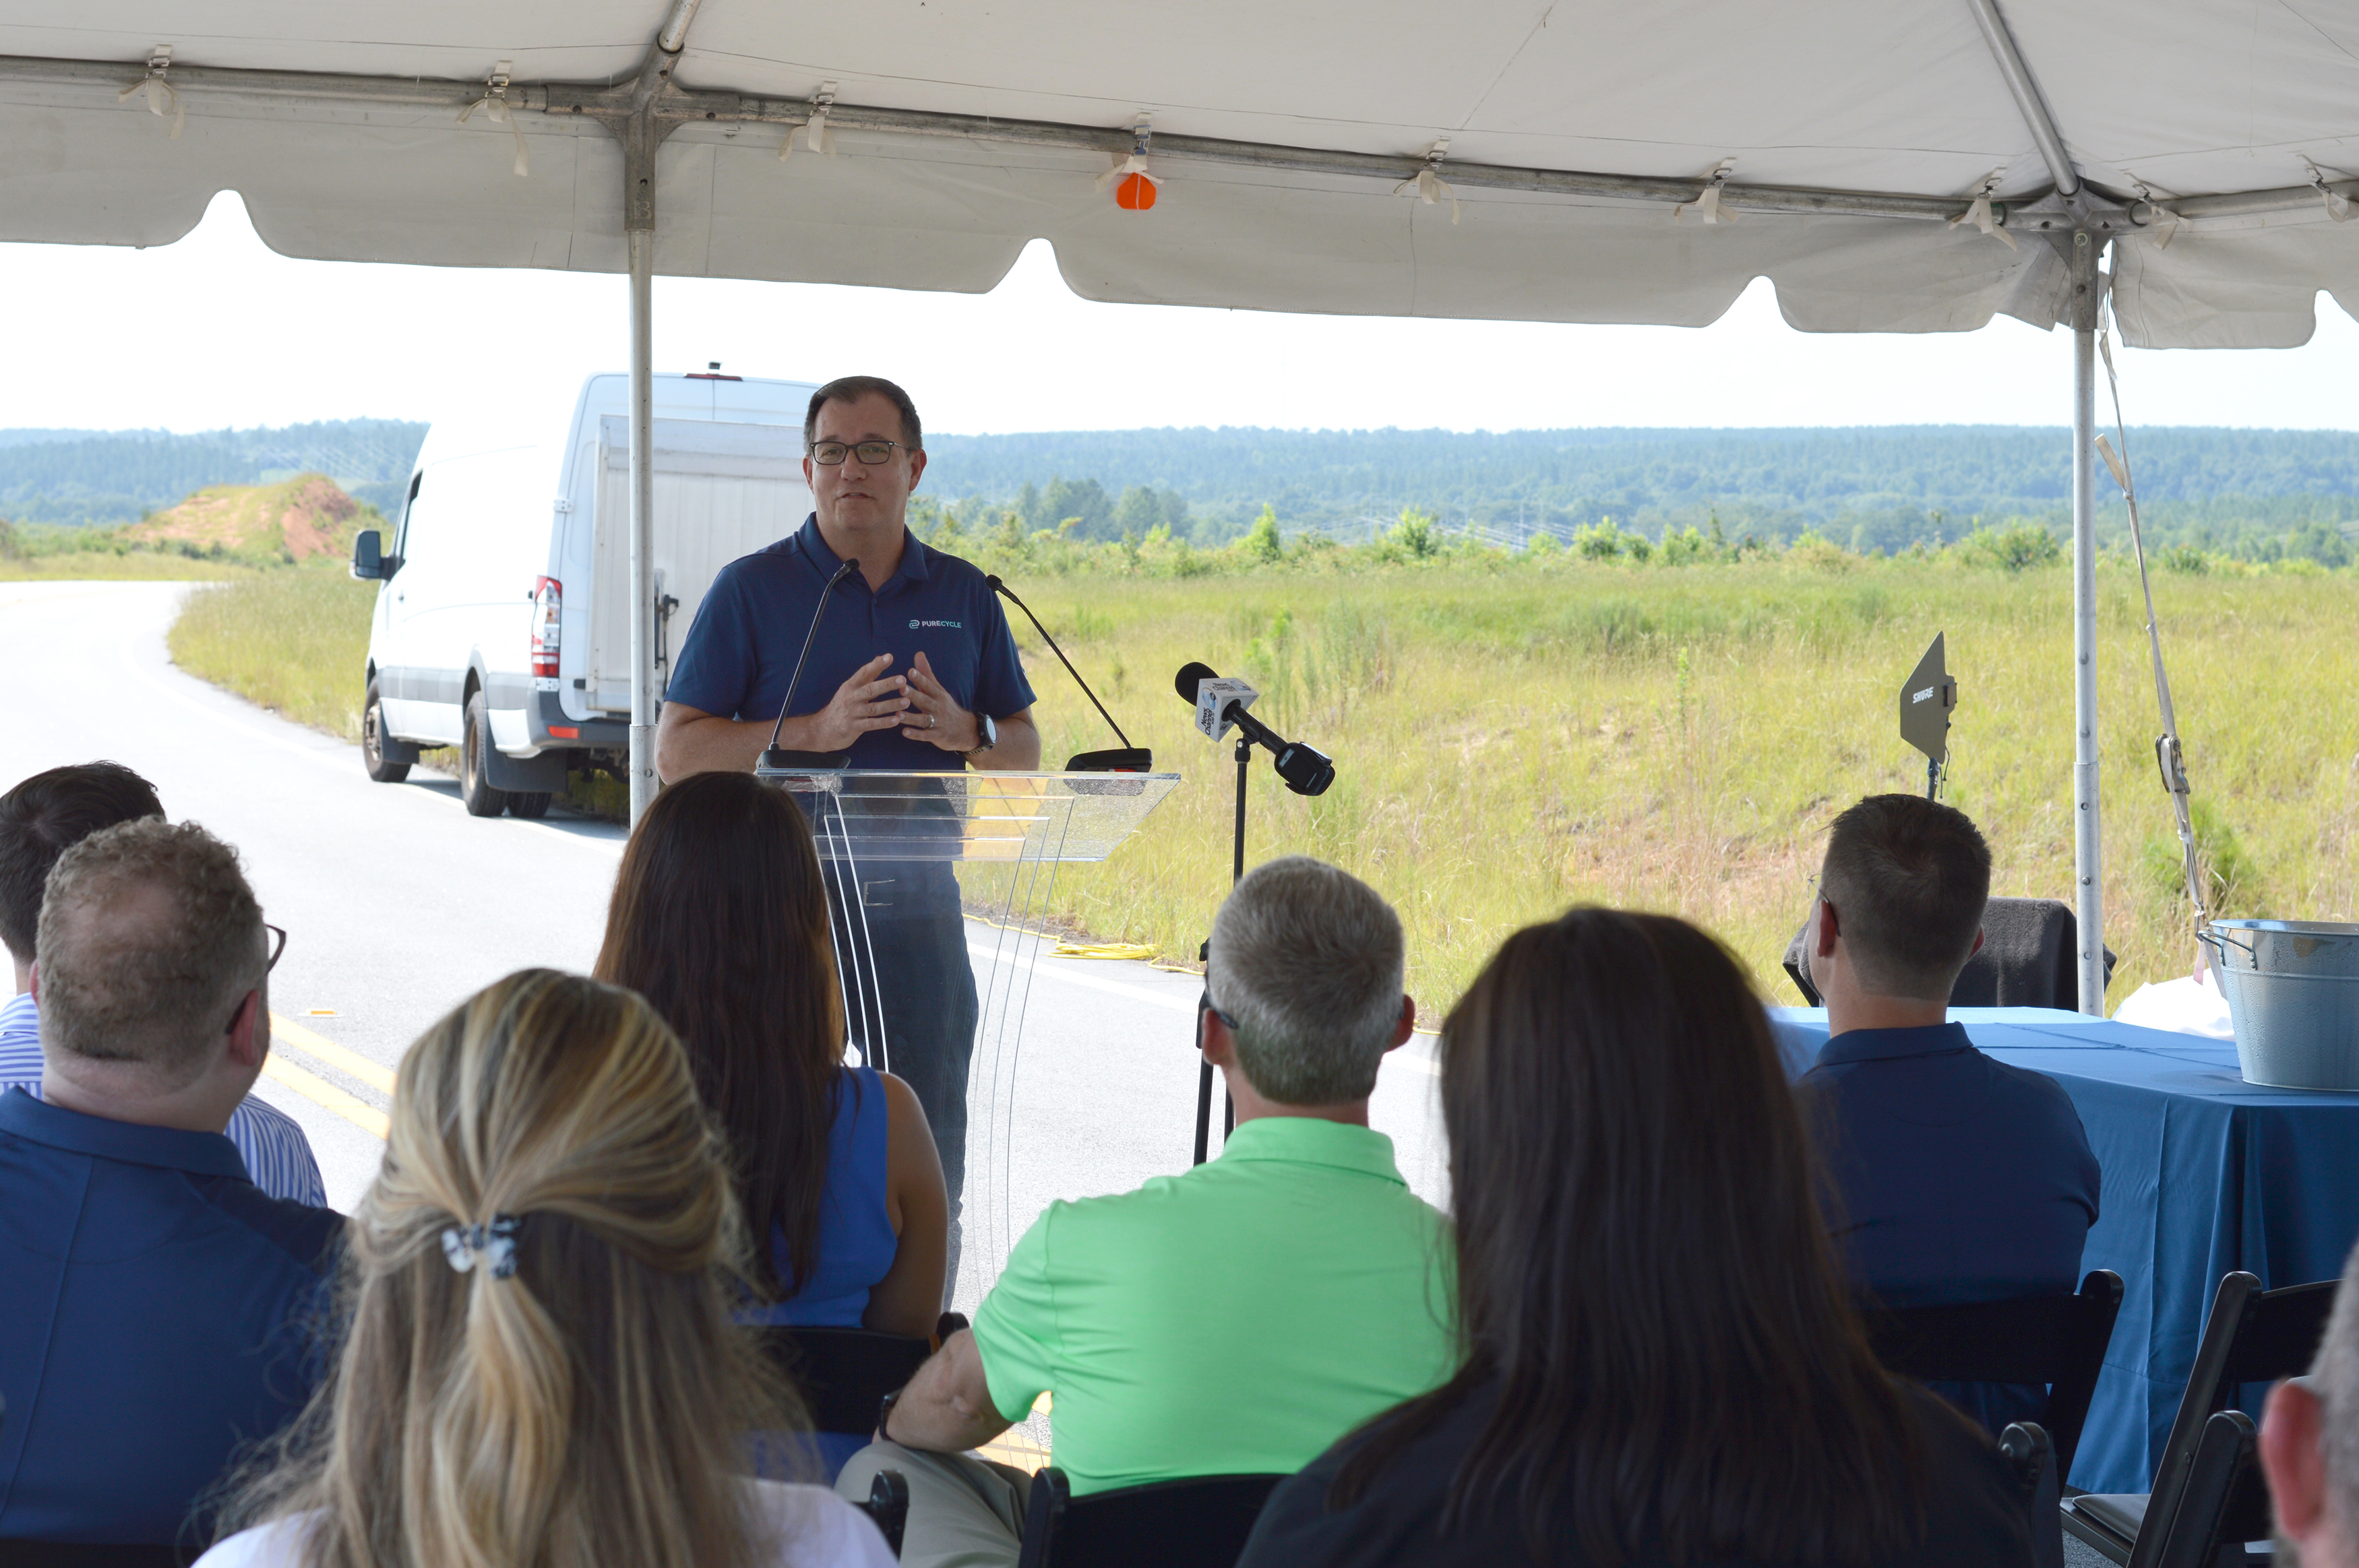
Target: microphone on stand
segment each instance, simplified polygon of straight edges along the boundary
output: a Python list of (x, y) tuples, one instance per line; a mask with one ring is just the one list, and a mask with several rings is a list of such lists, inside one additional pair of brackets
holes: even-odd
[[(1199, 726), (1216, 741), (1234, 724), (1248, 740), (1271, 752), (1277, 774), (1291, 792), (1310, 797), (1322, 794), (1333, 782), (1335, 768), (1332, 759), (1307, 745), (1285, 740), (1249, 715), (1245, 708), (1257, 694), (1243, 681), (1224, 680), (1207, 665), (1192, 661), (1179, 672), (1174, 684), (1182, 699), (1200, 709)], [(1211, 690), (1204, 689), (1205, 682), (1223, 683)]]
[(1151, 749), (1132, 746), (1121, 729), (1027, 604), (996, 575), (987, 575), (985, 580), (991, 589), (1020, 608), (1123, 743), (1123, 749), (1112, 749), (1076, 754), (1066, 762), (1066, 771), (1150, 772), (1153, 764)]
[(839, 771), (851, 765), (848, 752), (826, 753), (781, 749), (777, 743), (822, 618), (834, 589), (859, 568), (857, 559), (845, 560), (822, 589), (774, 728), (769, 746), (761, 753), (758, 767), (768, 770), (800, 771)]

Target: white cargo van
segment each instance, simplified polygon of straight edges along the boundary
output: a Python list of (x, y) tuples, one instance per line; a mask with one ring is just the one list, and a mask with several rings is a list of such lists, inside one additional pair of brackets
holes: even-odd
[[(576, 394), (516, 395), (497, 410), (434, 422), (421, 449), (390, 547), (373, 529), (355, 540), (353, 576), (380, 581), (364, 676), (364, 752), (372, 779), (399, 782), (425, 746), (460, 747), (462, 797), (472, 815), (541, 816), (573, 769), (605, 769), (625, 779), (632, 685), (630, 652), (628, 376), (588, 376)], [(658, 695), (669, 678), (670, 657), (720, 568), (794, 531), (812, 507), (800, 470), (802, 420), (815, 384), (708, 374), (657, 376), (653, 449)]]

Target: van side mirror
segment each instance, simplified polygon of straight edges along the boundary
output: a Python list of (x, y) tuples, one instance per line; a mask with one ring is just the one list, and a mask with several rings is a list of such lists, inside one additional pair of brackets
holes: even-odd
[(366, 580), (381, 580), (388, 576), (382, 553), (382, 536), (377, 529), (362, 530), (355, 535), (351, 570), (353, 579)]

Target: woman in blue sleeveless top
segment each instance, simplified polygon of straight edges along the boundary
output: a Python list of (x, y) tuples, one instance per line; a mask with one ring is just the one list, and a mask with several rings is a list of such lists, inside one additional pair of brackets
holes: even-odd
[(916, 1094), (897, 1076), (843, 1065), (844, 1032), (825, 890), (809, 826), (785, 794), (743, 773), (702, 773), (667, 786), (634, 830), (619, 871), (595, 976), (641, 992), (686, 1044), (700, 1091), (732, 1148), (737, 1193), (750, 1230), (768, 1239), (756, 1260), (754, 1282), (769, 1300), (745, 1315), (752, 1321), (930, 1336), (942, 1303), (949, 1208), (938, 1152)]

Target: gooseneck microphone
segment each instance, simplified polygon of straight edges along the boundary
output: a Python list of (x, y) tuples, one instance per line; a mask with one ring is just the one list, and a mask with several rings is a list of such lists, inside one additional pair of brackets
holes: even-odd
[[(1310, 797), (1322, 794), (1333, 782), (1335, 768), (1332, 759), (1307, 745), (1283, 739), (1247, 713), (1245, 703), (1233, 697), (1224, 700), (1217, 718), (1223, 723), (1233, 723), (1251, 741), (1272, 753), (1276, 771), (1291, 792)], [(1198, 706), (1200, 683), (1222, 678), (1208, 665), (1193, 661), (1180, 670), (1175, 680), (1176, 692), (1191, 707)]]
[(823, 615), (835, 588), (859, 568), (857, 558), (845, 560), (823, 587), (775, 725), (769, 746), (762, 752), (758, 765), (765, 770), (837, 771), (849, 766), (849, 753), (825, 753), (781, 749), (777, 743), (784, 719), (788, 716)]
[(1065, 763), (1068, 772), (1101, 771), (1147, 772), (1152, 770), (1152, 750), (1132, 746), (1125, 734), (1027, 604), (995, 575), (986, 575), (986, 583), (995, 592), (1018, 606), (1122, 742), (1124, 748), (1078, 753)]

